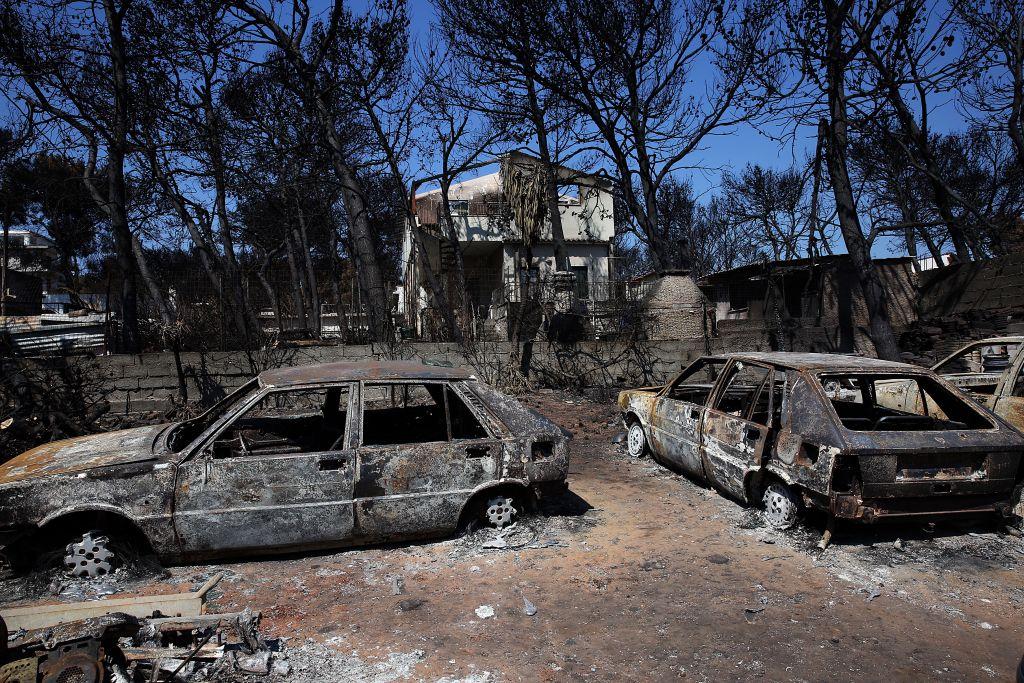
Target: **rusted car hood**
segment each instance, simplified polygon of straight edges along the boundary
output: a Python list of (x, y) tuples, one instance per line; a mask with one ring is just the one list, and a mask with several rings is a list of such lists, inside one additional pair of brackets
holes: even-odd
[(156, 458), (153, 447), (155, 436), (167, 426), (159, 425), (136, 428), (73, 438), (44, 444), (28, 451), (0, 465), (0, 485), (11, 482), (57, 474), (66, 474), (80, 472), (99, 467), (137, 462)]

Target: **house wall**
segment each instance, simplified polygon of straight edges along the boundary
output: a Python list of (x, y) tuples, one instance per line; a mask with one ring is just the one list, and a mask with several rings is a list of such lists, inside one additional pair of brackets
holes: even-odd
[[(566, 247), (568, 254), (570, 267), (587, 266), (588, 280), (591, 286), (591, 298), (604, 301), (607, 297), (607, 282), (610, 276), (609, 244), (578, 244), (567, 243)], [(502, 272), (506, 282), (518, 283), (520, 256), (526, 252), (520, 244), (508, 243), (503, 246)], [(541, 278), (550, 277), (555, 271), (554, 245), (550, 244), (540, 244), (533, 247), (534, 266), (539, 269)]]

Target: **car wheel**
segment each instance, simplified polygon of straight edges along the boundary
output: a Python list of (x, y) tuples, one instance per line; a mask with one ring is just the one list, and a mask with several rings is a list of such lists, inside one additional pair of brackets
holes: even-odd
[(764, 506), (763, 515), (768, 526), (778, 529), (784, 529), (792, 527), (799, 518), (800, 507), (798, 498), (788, 486), (780, 482), (774, 481), (765, 488), (762, 500)]
[(487, 526), (500, 529), (512, 523), (519, 516), (522, 506), (512, 497), (503, 494), (488, 498), (483, 508), (482, 522)]
[(627, 433), (627, 450), (630, 456), (637, 458), (642, 457), (647, 451), (646, 439), (642, 424), (638, 421), (634, 421), (630, 426)]
[(94, 578), (112, 573), (118, 562), (119, 558), (111, 548), (111, 542), (108, 536), (99, 531), (93, 530), (84, 533), (79, 540), (68, 544), (65, 551), (64, 564), (70, 575), (82, 578)]

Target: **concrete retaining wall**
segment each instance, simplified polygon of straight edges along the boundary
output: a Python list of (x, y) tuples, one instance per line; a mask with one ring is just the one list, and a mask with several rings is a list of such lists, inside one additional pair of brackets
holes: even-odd
[[(249, 352), (180, 353), (180, 357), (189, 403), (205, 406), (210, 405), (263, 370), (309, 364), (387, 358), (418, 359), (430, 362), (473, 367), (483, 380), (497, 383), (508, 363), (514, 345), (506, 342), (489, 342), (466, 354), (455, 344), (425, 343), (407, 344), (389, 354), (387, 348), (375, 346), (328, 346)], [(705, 351), (702, 339), (670, 342), (651, 342), (633, 345), (597, 342), (566, 346), (544, 343), (534, 344), (531, 378), (536, 386), (609, 389), (616, 387), (663, 381)], [(77, 364), (90, 376), (89, 392), (101, 391), (115, 415), (170, 410), (178, 394), (178, 377), (174, 355), (170, 353), (149, 353), (137, 355), (112, 355), (79, 360)], [(45, 363), (44, 358), (20, 361), (27, 363)]]

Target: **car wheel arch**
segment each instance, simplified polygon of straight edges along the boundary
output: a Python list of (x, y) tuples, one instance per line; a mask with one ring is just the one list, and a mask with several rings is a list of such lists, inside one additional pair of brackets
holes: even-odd
[(98, 527), (102, 530), (115, 533), (122, 532), (129, 536), (125, 540), (144, 543), (151, 550), (152, 542), (140, 523), (124, 510), (114, 505), (98, 504), (65, 507), (49, 514), (36, 525), (35, 534), (37, 538), (45, 538), (51, 534), (66, 530), (90, 527)]
[(457, 525), (460, 530), (467, 521), (467, 515), (471, 514), (475, 505), (485, 496), (495, 494), (503, 491), (511, 493), (530, 503), (534, 502), (529, 482), (519, 479), (499, 479), (479, 486), (470, 493), (461, 507)]
[(648, 424), (637, 411), (630, 409), (625, 412), (624, 416), (624, 420), (627, 427), (631, 426), (633, 422), (637, 422), (643, 427), (646, 436), (648, 429)]
[(791, 473), (770, 463), (764, 466), (749, 469), (744, 476), (744, 489), (747, 505), (757, 504), (760, 499), (760, 491), (774, 478), (794, 489), (798, 489), (800, 485)]

